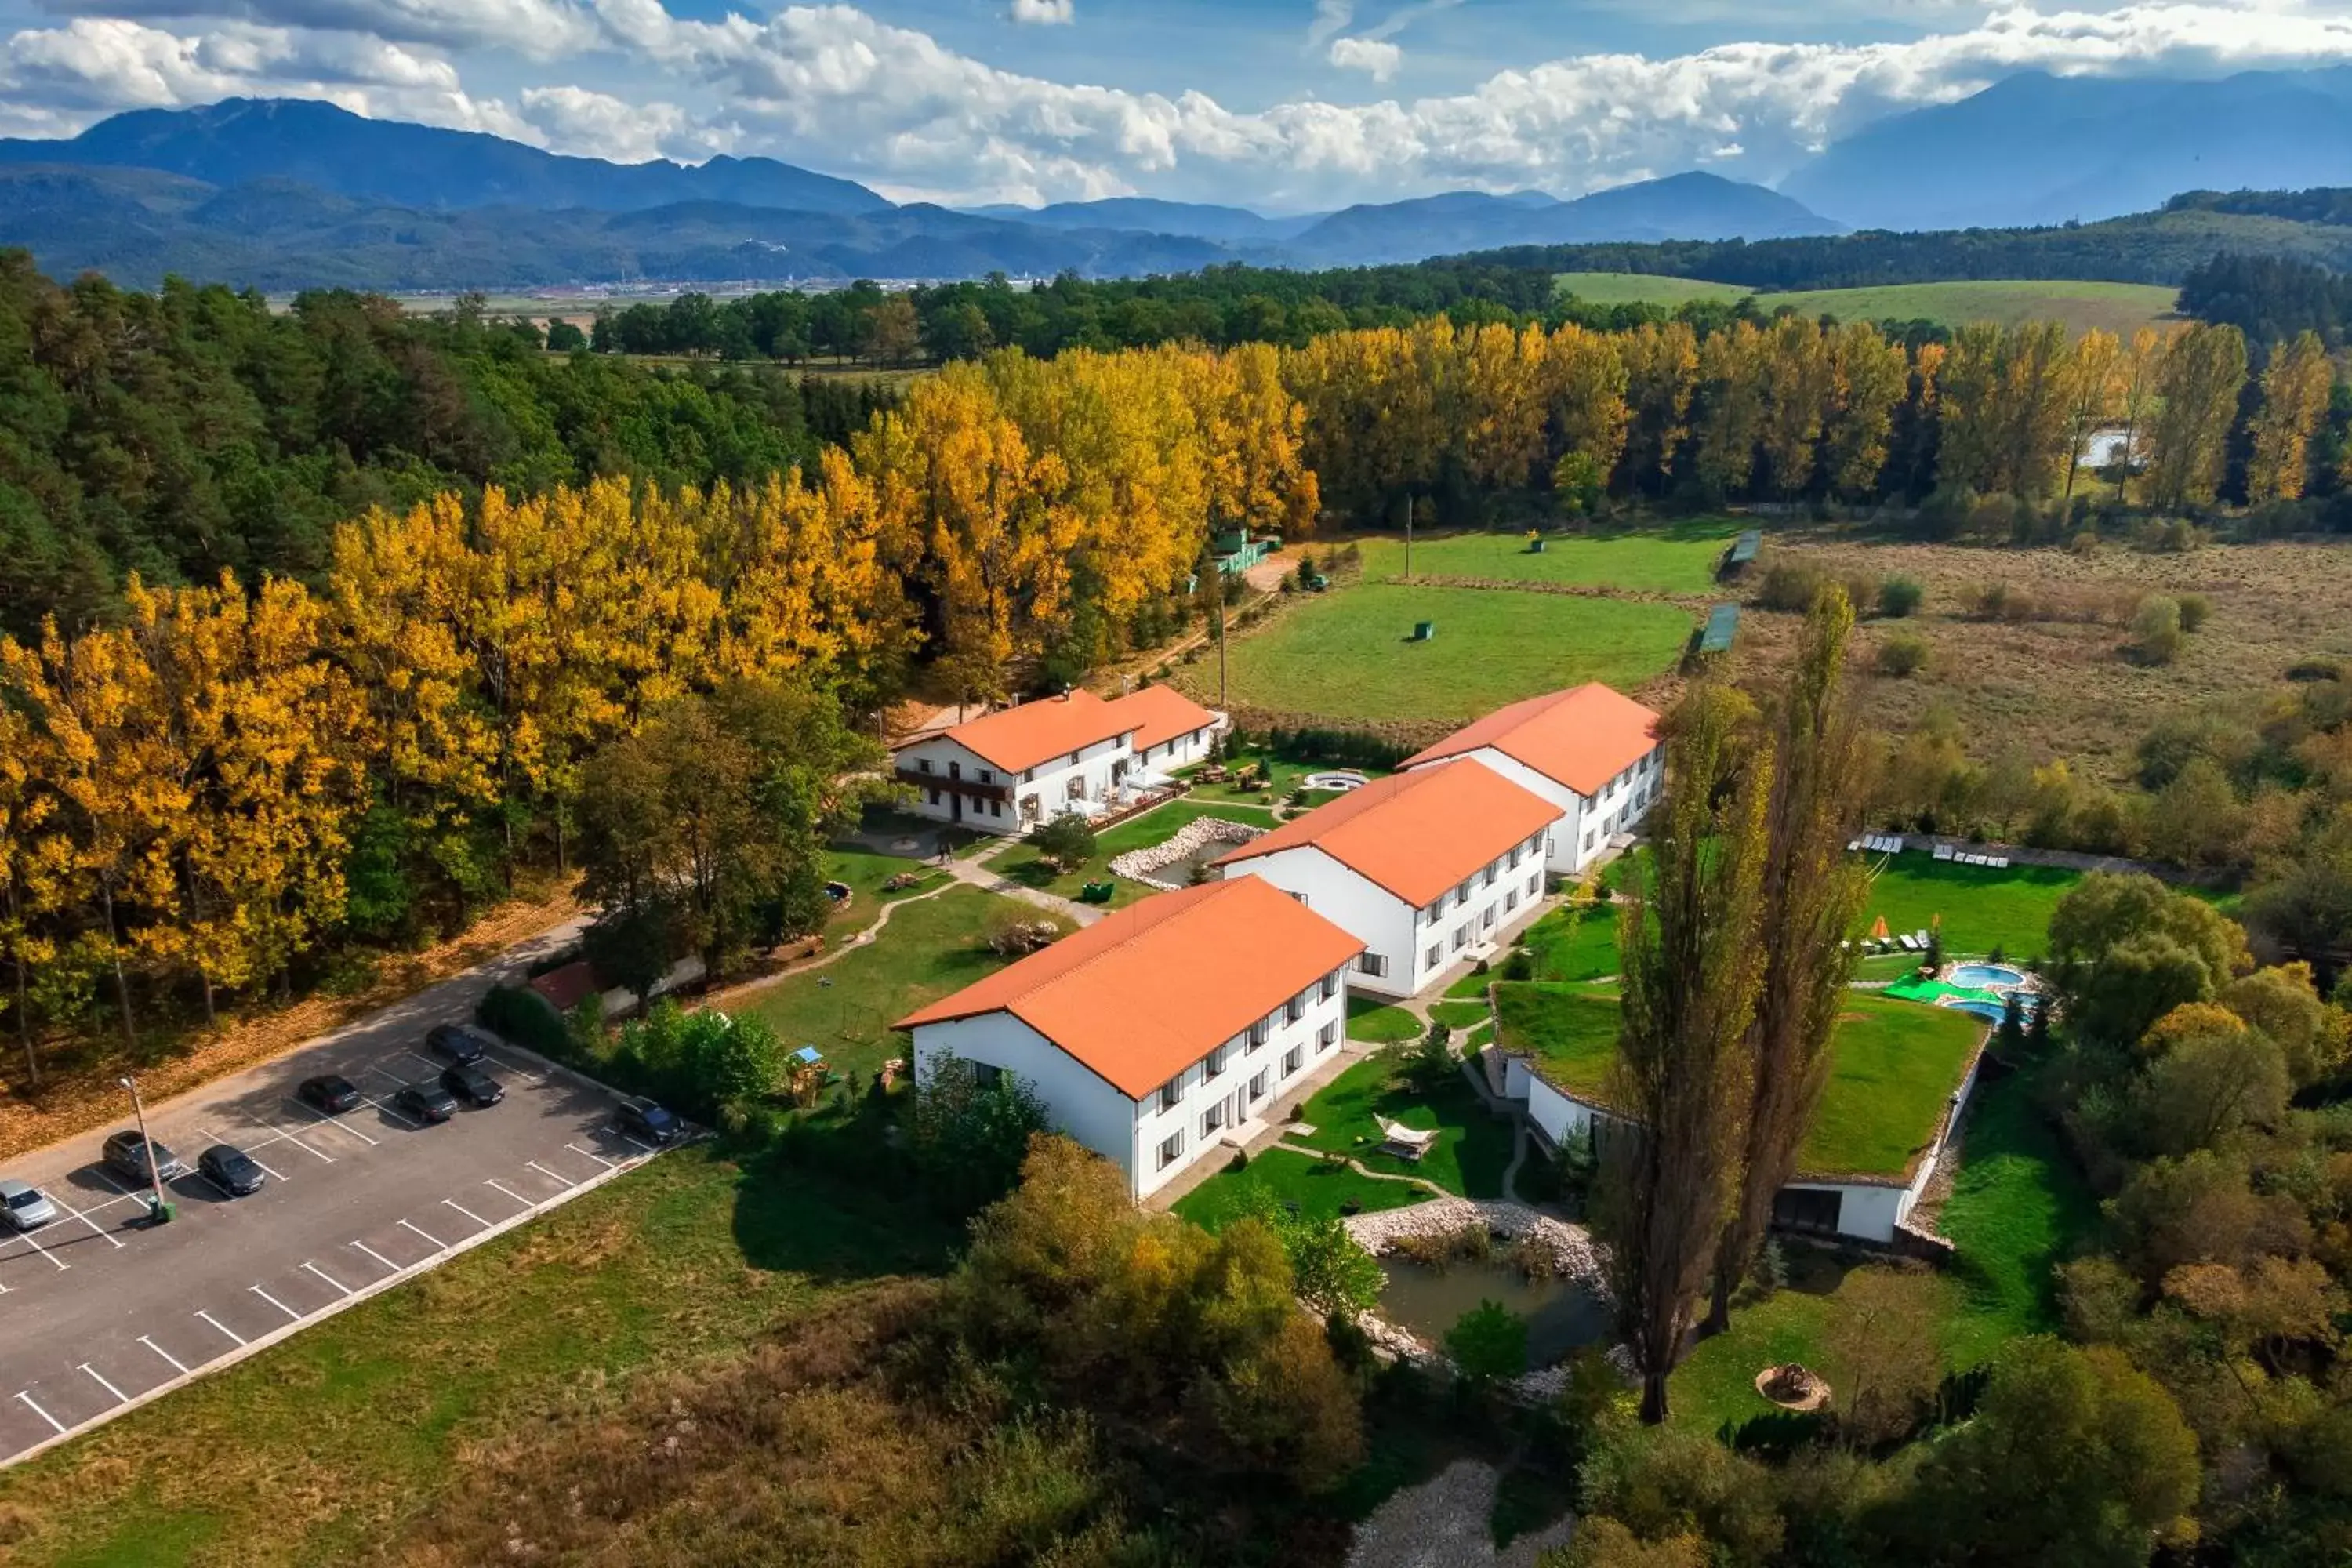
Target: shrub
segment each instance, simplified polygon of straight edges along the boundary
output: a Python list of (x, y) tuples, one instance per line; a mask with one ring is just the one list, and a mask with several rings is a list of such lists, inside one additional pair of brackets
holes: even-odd
[(2132, 620), (2129, 650), (2140, 662), (2151, 665), (2167, 665), (2179, 656), (2187, 637), (2179, 602), (2166, 595), (2152, 595), (2142, 601)]
[(477, 1020), (487, 1028), (551, 1059), (568, 1060), (572, 1057), (569, 1034), (562, 1017), (544, 996), (526, 987), (494, 985), (482, 998), (476, 1010)]
[(1046, 1108), (1028, 1083), (1009, 1072), (983, 1085), (965, 1062), (940, 1057), (919, 1082), (908, 1131), (908, 1150), (935, 1206), (948, 1214), (970, 1214), (1003, 1196), (1013, 1188), (1033, 1138), (1052, 1124)]
[(1905, 618), (1916, 613), (1924, 597), (1924, 586), (1915, 579), (1903, 576), (1894, 576), (1886, 579), (1879, 585), (1876, 601), (1879, 615), (1890, 618)]
[(1930, 647), (1926, 639), (1916, 635), (1905, 634), (1890, 637), (1881, 644), (1876, 655), (1876, 666), (1882, 673), (1899, 679), (1907, 678), (1924, 668), (1929, 658)]
[(1758, 606), (1767, 610), (1800, 614), (1810, 612), (1825, 580), (1820, 570), (1811, 566), (1790, 563), (1775, 563), (1766, 573), (1756, 600)]
[(2192, 634), (2200, 630), (2210, 618), (2211, 609), (2210, 601), (2203, 595), (2191, 593), (2179, 595), (2177, 600), (2181, 631)]
[(1478, 1306), (1466, 1312), (1444, 1336), (1446, 1351), (1465, 1382), (1476, 1387), (1513, 1379), (1527, 1372), (1528, 1328), (1525, 1320), (1492, 1300), (1482, 1300)]
[(1029, 839), (1040, 855), (1066, 873), (1092, 858), (1097, 849), (1096, 835), (1085, 817), (1075, 812), (1064, 812), (1034, 829)]

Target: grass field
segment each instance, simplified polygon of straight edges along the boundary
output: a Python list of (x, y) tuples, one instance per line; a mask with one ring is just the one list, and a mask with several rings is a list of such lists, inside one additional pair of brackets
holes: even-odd
[(1423, 1030), (1417, 1017), (1402, 1007), (1380, 1002), (1370, 996), (1350, 994), (1347, 1003), (1347, 1037), (1354, 1041), (1382, 1044), (1415, 1039)]
[[(1234, 640), (1229, 654), (1232, 695), (1237, 702), (1265, 710), (1356, 721), (1460, 721), (1530, 695), (1597, 679), (1629, 691), (1664, 670), (1679, 657), (1694, 624), (1690, 614), (1667, 605), (1575, 595), (1368, 584), (1293, 605), (1263, 628)], [(1435, 637), (1424, 644), (1406, 640), (1416, 621), (1434, 621)]]
[(472, 1456), (578, 1402), (602, 1400), (639, 1373), (738, 1352), (772, 1330), (808, 1317), (858, 1280), (940, 1268), (956, 1232), (909, 1205), (890, 1204), (791, 1168), (761, 1162), (741, 1167), (699, 1145), (675, 1152), (421, 1278), (309, 1329), (282, 1345), (127, 1415), (73, 1444), (0, 1477), (0, 1556), (17, 1568), (177, 1568), (178, 1564), (298, 1565), (397, 1559), (404, 1532)]
[[(1982, 1021), (1958, 1011), (1853, 993), (1846, 1003), (1834, 1044), (1832, 1072), (1816, 1120), (1801, 1153), (1801, 1169), (1821, 1174), (1901, 1175), (1937, 1130), (1945, 1100), (1959, 1084), (1963, 1069), (1983, 1032)], [(1497, 985), (1496, 1011), (1503, 1045), (1532, 1055), (1547, 1079), (1583, 1099), (1600, 1104), (1617, 1049), (1619, 1010), (1611, 992), (1545, 982)]]
[(1864, 926), (1883, 916), (1892, 932), (1914, 931), (1930, 927), (1938, 917), (1947, 956), (1982, 955), (1998, 949), (2011, 960), (2029, 960), (2045, 953), (2050, 916), (2063, 895), (2081, 880), (2081, 873), (2063, 868), (2014, 865), (2000, 869), (1934, 861), (1925, 854), (1905, 854), (1885, 861), (1874, 878)]
[(1612, 904), (1599, 903), (1579, 906), (1562, 906), (1546, 913), (1526, 931), (1521, 941), (1532, 958), (1534, 980), (1572, 982), (1602, 979), (1615, 974), (1619, 969), (1618, 911)]
[[(1346, 1153), (1377, 1173), (1419, 1176), (1461, 1196), (1501, 1196), (1501, 1177), (1509, 1162), (1513, 1141), (1510, 1125), (1489, 1115), (1462, 1074), (1451, 1072), (1431, 1089), (1419, 1086), (1394, 1061), (1377, 1056), (1352, 1066), (1304, 1103), (1301, 1117), (1315, 1131), (1294, 1139), (1317, 1149)], [(1406, 1162), (1377, 1151), (1382, 1140), (1375, 1117), (1420, 1130), (1439, 1129), (1442, 1134), (1419, 1162)]]
[(906, 1041), (889, 1025), (903, 1015), (1003, 967), (1003, 961), (989, 952), (980, 938), (993, 915), (1052, 919), (1032, 906), (971, 888), (959, 887), (898, 909), (877, 939), (820, 970), (793, 976), (751, 994), (730, 1010), (761, 1016), (773, 1026), (788, 1047), (815, 1044), (835, 1071), (871, 1077), (887, 1058), (904, 1055)]
[[(1473, 533), (1415, 541), (1412, 562), (1414, 575), (1551, 584), (1698, 596), (1713, 592), (1717, 566), (1738, 524), (1730, 519), (1709, 518), (1688, 521), (1667, 529), (1549, 538), (1540, 554), (1530, 551), (1526, 536), (1518, 533)], [(1402, 540), (1378, 536), (1360, 543), (1364, 577), (1372, 582), (1392, 581), (1404, 574), (1405, 552)]]
[(1769, 315), (1784, 305), (1808, 315), (1831, 314), (1843, 321), (1925, 320), (1953, 327), (1973, 321), (1992, 321), (2007, 326), (2032, 320), (2062, 319), (2075, 332), (2095, 327), (2125, 335), (2172, 315), (2177, 290), (2162, 286), (2070, 279), (1967, 280), (1781, 292), (1758, 292), (1738, 285), (1629, 273), (1563, 273), (1556, 279), (1559, 290), (1597, 305), (1650, 302), (1671, 308), (1696, 299), (1731, 302), (1753, 294), (1759, 310)]
[[(1952, 1189), (1938, 1223), (1958, 1249), (1954, 1266), (1948, 1272), (1914, 1277), (1940, 1321), (1942, 1352), (1948, 1368), (1964, 1369), (1981, 1364), (2004, 1340), (2058, 1327), (2051, 1270), (2097, 1222), (2097, 1200), (2033, 1110), (2032, 1085), (2021, 1074), (1985, 1083), (1976, 1096), (1964, 1132)], [(1735, 1310), (1728, 1331), (1698, 1343), (1674, 1376), (1671, 1391), (1675, 1423), (1710, 1432), (1725, 1422), (1766, 1414), (1772, 1407), (1753, 1390), (1754, 1375), (1768, 1365), (1792, 1360), (1822, 1369), (1835, 1387), (1843, 1373), (1825, 1349), (1824, 1330), (1834, 1310), (1843, 1270), (1822, 1262), (1800, 1268), (1801, 1286)]]
[(1119, 908), (1150, 895), (1153, 889), (1133, 879), (1113, 876), (1108, 863), (1118, 856), (1164, 843), (1191, 822), (1208, 816), (1268, 828), (1276, 820), (1269, 808), (1229, 801), (1203, 801), (1188, 798), (1174, 801), (1097, 834), (1097, 854), (1077, 870), (1060, 875), (1024, 840), (1005, 850), (992, 865), (1010, 880), (1076, 900), (1086, 882), (1109, 880), (1115, 890), (1108, 907)]
[(1301, 1214), (1315, 1218), (1338, 1217), (1351, 1200), (1359, 1212), (1377, 1212), (1430, 1200), (1427, 1191), (1407, 1184), (1371, 1179), (1342, 1165), (1328, 1164), (1313, 1154), (1278, 1146), (1261, 1151), (1244, 1170), (1220, 1172), (1171, 1205), (1174, 1214), (1215, 1231), (1235, 1216), (1254, 1212), (1262, 1195), (1278, 1204), (1296, 1203)]

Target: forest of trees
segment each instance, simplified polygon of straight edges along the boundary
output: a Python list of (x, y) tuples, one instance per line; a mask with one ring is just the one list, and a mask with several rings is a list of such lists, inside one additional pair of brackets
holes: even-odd
[(2252, 342), (2260, 345), (2313, 331), (2330, 349), (2342, 349), (2352, 317), (2352, 279), (2321, 266), (2268, 255), (2222, 254), (2194, 268), (2182, 282), (2179, 307), (2182, 313), (2207, 321), (2234, 325)]

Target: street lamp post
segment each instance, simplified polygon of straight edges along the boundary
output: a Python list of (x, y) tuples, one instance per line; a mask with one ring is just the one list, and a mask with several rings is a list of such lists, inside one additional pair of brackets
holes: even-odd
[(118, 1079), (131, 1095), (146, 1162), (149, 1167), (152, 1199), (152, 1217), (158, 1223), (167, 1222), (170, 1216), (161, 1182), (160, 1166), (144, 1119), (143, 1103), (133, 1076), (125, 1075)]

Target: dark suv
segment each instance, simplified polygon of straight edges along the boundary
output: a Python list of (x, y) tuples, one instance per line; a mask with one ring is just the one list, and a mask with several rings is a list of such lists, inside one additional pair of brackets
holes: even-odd
[(431, 1029), (426, 1037), (427, 1049), (446, 1062), (457, 1065), (467, 1065), (482, 1060), (488, 1042), (476, 1031), (460, 1025), (443, 1025)]
[(134, 1131), (125, 1130), (110, 1136), (103, 1147), (104, 1163), (117, 1173), (143, 1184), (155, 1179), (169, 1181), (187, 1174), (187, 1168), (164, 1144), (150, 1142)]
[(407, 1084), (394, 1097), (393, 1105), (397, 1111), (426, 1124), (447, 1121), (458, 1109), (457, 1098), (436, 1081)]
[(478, 1108), (485, 1108), (497, 1104), (503, 1097), (503, 1085), (478, 1067), (453, 1065), (444, 1069), (439, 1076), (440, 1086), (459, 1100)]
[(299, 1086), (299, 1097), (308, 1105), (326, 1115), (341, 1115), (354, 1110), (363, 1102), (361, 1091), (346, 1079), (335, 1074), (326, 1074), (307, 1079)]
[(683, 1123), (675, 1115), (650, 1100), (640, 1098), (629, 1098), (622, 1100), (615, 1110), (615, 1127), (623, 1135), (656, 1145), (666, 1145), (679, 1137), (683, 1131)]

